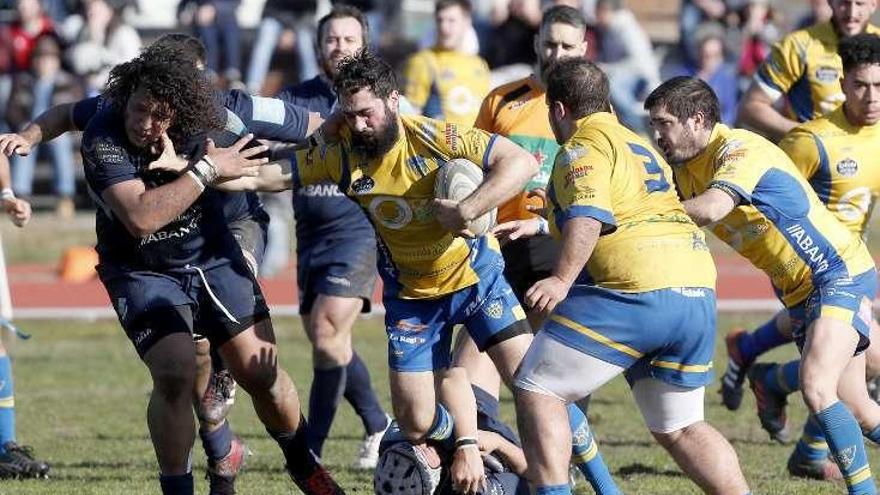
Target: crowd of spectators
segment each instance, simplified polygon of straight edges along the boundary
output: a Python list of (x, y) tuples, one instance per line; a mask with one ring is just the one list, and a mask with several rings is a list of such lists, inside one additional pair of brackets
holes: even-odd
[[(315, 51), (315, 19), (337, 1), (355, 5), (366, 13), (371, 25), (370, 44), (403, 70), (411, 53), (441, 45), (435, 29), (419, 29), (414, 38), (412, 25), (435, 26), (423, 3), (406, 0), (188, 0), (160, 3), (132, 0), (0, 0), (0, 132), (15, 131), (49, 106), (102, 92), (111, 67), (136, 55), (143, 44), (161, 33), (136, 29), (131, 21), (147, 10), (176, 4), (177, 25), (166, 29), (192, 32), (202, 39), (208, 50), (208, 68), (220, 87), (245, 88), (253, 94), (273, 95), (280, 87), (319, 74)], [(532, 44), (544, 7), (562, 3), (581, 9), (593, 24), (588, 34), (590, 56), (610, 75), (613, 104), (622, 121), (637, 131), (646, 131), (641, 99), (665, 77), (684, 74), (697, 76), (707, 81), (719, 95), (725, 124), (734, 121), (738, 99), (775, 41), (788, 31), (827, 19), (831, 13), (826, 0), (813, 0), (799, 12), (781, 8), (778, 0), (681, 0), (678, 18), (678, 43), (657, 44), (644, 27), (655, 20), (637, 16), (642, 0), (471, 0), (469, 23), (457, 50), (482, 58), (490, 70), (492, 87), (531, 72), (535, 59)], [(12, 166), (16, 194), (31, 196), (37, 158), (44, 158), (55, 173), (52, 185), (60, 214), (69, 215), (73, 210), (77, 153), (70, 139), (59, 139), (43, 147), (36, 156), (16, 158)], [(262, 8), (257, 25), (241, 27), (241, 9)], [(422, 5), (420, 13), (412, 6)]]

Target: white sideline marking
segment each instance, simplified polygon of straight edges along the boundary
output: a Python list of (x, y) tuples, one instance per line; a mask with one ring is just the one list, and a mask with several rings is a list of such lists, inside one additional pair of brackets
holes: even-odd
[[(44, 319), (54, 320), (71, 319), (90, 321), (101, 319), (111, 319), (116, 317), (115, 313), (109, 305), (105, 307), (49, 307), (15, 308), (15, 320)], [(764, 312), (774, 312), (783, 308), (777, 299), (722, 299), (717, 302), (718, 312), (733, 313)], [(298, 316), (298, 305), (270, 305), (270, 309), (273, 316), (280, 316), (287, 317)], [(373, 304), (371, 313), (363, 315), (367, 317), (381, 316), (385, 314), (384, 306), (380, 304)]]

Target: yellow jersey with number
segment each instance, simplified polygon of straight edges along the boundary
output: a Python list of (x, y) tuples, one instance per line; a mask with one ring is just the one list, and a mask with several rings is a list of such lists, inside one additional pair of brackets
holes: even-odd
[(559, 148), (549, 123), (548, 108), (545, 98), (545, 92), (539, 85), (534, 76), (530, 76), (495, 88), (484, 99), (476, 121), (475, 127), (507, 137), (534, 156), (540, 165), (540, 171), (526, 185), (525, 190), (498, 208), (498, 223), (521, 219), (533, 218), (535, 214), (526, 210), (526, 205), (543, 206), (539, 197), (528, 198), (528, 192), (538, 188), (546, 188), (553, 166), (553, 161)]
[(831, 113), (803, 124), (789, 132), (779, 144), (806, 178), (820, 199), (837, 218), (853, 232), (865, 238), (867, 225), (875, 202), (880, 192), (880, 124), (857, 127), (850, 124), (841, 106)]
[(769, 276), (773, 286), (786, 307), (791, 307), (805, 300), (812, 290), (828, 282), (861, 274), (873, 268), (874, 264), (864, 243), (837, 220), (819, 199), (806, 180), (783, 151), (762, 137), (750, 131), (729, 128), (716, 123), (705, 151), (685, 164), (674, 169), (676, 182), (683, 197), (692, 199), (712, 187), (727, 191), (740, 200), (739, 206), (711, 228), (714, 233)]
[(566, 221), (579, 217), (590, 217), (602, 223), (601, 235), (586, 267), (590, 279), (581, 281), (623, 292), (641, 292), (674, 287), (715, 288), (716, 271), (703, 234), (686, 213), (671, 182), (671, 169), (646, 141), (620, 124), (612, 113), (597, 113), (578, 121), (575, 134), (565, 143), (557, 154), (548, 190), (550, 209), (549, 223), (553, 234), (561, 237)]
[(404, 72), (405, 83), (404, 94), (412, 104), (422, 109), (423, 115), (448, 122), (469, 126), (473, 126), (483, 98), (490, 90), (490, 71), (487, 63), (480, 56), (436, 48), (419, 51), (409, 59)]
[(434, 184), (438, 169), (451, 159), (465, 158), (485, 168), (496, 136), (480, 130), (418, 116), (401, 116), (400, 136), (391, 150), (379, 159), (369, 160), (352, 148), (349, 129), (343, 128), (341, 142), (302, 150), (296, 153), (291, 169), (294, 187), (330, 181), (337, 182), (340, 190), (354, 200), (364, 209), (376, 230), (379, 254), (379, 273), (383, 280), (386, 294), (407, 299), (437, 298), (476, 284), (484, 270), (499, 269), (497, 256), (491, 256), (488, 251), (499, 252), (498, 242), (491, 235), (471, 240), (455, 236), (440, 225), (433, 212)]
[[(790, 117), (803, 123), (836, 109), (845, 100), (839, 81), (843, 74), (841, 60), (838, 54), (839, 37), (831, 22), (825, 22), (789, 34), (773, 46), (770, 54), (755, 75), (755, 81), (769, 95), (774, 99), (785, 97), (788, 104)], [(872, 25), (867, 25), (866, 32), (873, 34), (880, 34), (880, 29)]]

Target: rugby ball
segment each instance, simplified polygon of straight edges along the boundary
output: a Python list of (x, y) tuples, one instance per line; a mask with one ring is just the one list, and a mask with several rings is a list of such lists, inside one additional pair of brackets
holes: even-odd
[[(453, 159), (446, 163), (443, 167), (439, 168), (436, 175), (434, 192), (436, 198), (460, 201), (472, 194), (483, 181), (483, 172), (479, 166), (466, 159)], [(476, 238), (485, 235), (495, 226), (497, 215), (497, 208), (494, 208), (485, 214), (469, 222), (466, 227)]]

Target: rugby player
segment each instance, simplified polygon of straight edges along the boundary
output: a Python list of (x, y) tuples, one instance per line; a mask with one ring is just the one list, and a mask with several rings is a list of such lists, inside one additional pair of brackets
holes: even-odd
[[(850, 493), (876, 493), (859, 424), (845, 403), (857, 403), (866, 394), (864, 349), (869, 345), (868, 333), (873, 318), (871, 309), (877, 285), (875, 266), (862, 239), (854, 235), (827, 209), (785, 152), (751, 131), (731, 129), (719, 122), (719, 102), (708, 84), (696, 78), (677, 77), (662, 84), (645, 100), (659, 148), (674, 168), (675, 180), (687, 211), (699, 226), (711, 225), (714, 233), (768, 275), (791, 320), (794, 339), (801, 350), (800, 386), (804, 400), (823, 433)], [(862, 424), (876, 429), (880, 416)]]
[(877, 34), (878, 28), (868, 23), (876, 8), (876, 0), (828, 0), (833, 15), (830, 20), (789, 34), (773, 46), (770, 54), (755, 74), (753, 81), (740, 103), (738, 123), (751, 128), (773, 142), (777, 142), (799, 123), (818, 117), (838, 107), (844, 98), (840, 85), (841, 62), (837, 52), (840, 40), (866, 31)]
[[(767, 60), (756, 73), (752, 85), (744, 97), (740, 107), (739, 120), (775, 143), (799, 123), (817, 118), (838, 107), (844, 98), (840, 83), (842, 69), (837, 47), (841, 40), (863, 32), (880, 33), (869, 21), (876, 8), (876, 0), (829, 0), (833, 15), (829, 21), (792, 33), (775, 45)], [(731, 410), (737, 410), (742, 400), (742, 388), (748, 369), (758, 356), (775, 347), (791, 341), (791, 326), (785, 312), (781, 312), (750, 333), (736, 328), (727, 337), (728, 362), (720, 391), (724, 405)], [(779, 111), (778, 106), (785, 106), (789, 111)]]
[[(3, 343), (0, 340), (0, 478), (46, 478), (51, 468), (47, 462), (34, 458), (31, 447), (17, 444), (16, 432), (14, 388), (11, 360)], [(11, 188), (9, 159), (0, 152), (0, 199), (4, 211), (16, 226), (22, 227), (29, 221), (31, 214), (31, 205), (26, 201), (15, 196)]]
[[(503, 259), (493, 236), (474, 238), (465, 225), (520, 190), (538, 167), (532, 156), (503, 137), (423, 117), (399, 116), (399, 96), (391, 67), (365, 50), (341, 62), (335, 84), (345, 122), (340, 142), (314, 146), (297, 152), (292, 159), (261, 167), (259, 175), (219, 184), (227, 190), (281, 190), (332, 180), (367, 211), (378, 235), (379, 273), (383, 279), (392, 402), (401, 429), (410, 441), (442, 440), (454, 436), (461, 447), (475, 442), (476, 412), (472, 396), (468, 394), (466, 373), (459, 367), (450, 368), (450, 347), (453, 325), (464, 324), (480, 351), (487, 351), (508, 386), (531, 340), (531, 332), (522, 309), (503, 276)], [(434, 181), (437, 169), (453, 158), (464, 158), (481, 165), (488, 173), (480, 188), (460, 202), (434, 198)], [(471, 448), (459, 448), (455, 452), (451, 471), (455, 488), (465, 493), (476, 493), (484, 479), (481, 460)], [(584, 415), (575, 406), (568, 411), (574, 419)]]
[[(585, 38), (586, 22), (579, 10), (568, 6), (554, 6), (545, 11), (533, 46), (537, 57), (535, 72), (527, 77), (493, 89), (484, 100), (474, 127), (505, 136), (534, 155), (540, 166), (540, 172), (527, 183), (525, 190), (501, 206), (498, 212), (498, 224), (537, 217), (529, 208), (543, 208), (542, 198), (531, 191), (545, 188), (553, 166), (553, 160), (559, 147), (555, 140), (547, 117), (548, 109), (545, 99), (546, 77), (553, 63), (566, 58), (585, 57), (587, 48)], [(511, 240), (501, 246), (505, 261), (505, 275), (520, 302), (525, 303), (524, 293), (533, 284), (551, 274), (559, 255), (559, 244), (549, 235), (538, 235), (533, 237)], [(528, 317), (532, 328), (538, 329), (543, 320), (543, 314), (528, 310)]]
[[(846, 98), (843, 105), (830, 113), (800, 125), (787, 134), (779, 144), (808, 181), (826, 207), (853, 233), (865, 238), (874, 200), (880, 193), (880, 169), (877, 165), (877, 143), (880, 135), (880, 36), (864, 33), (842, 40), (839, 49), (843, 70), (841, 85)], [(758, 396), (759, 414), (772, 428), (785, 423), (783, 407), (786, 403), (786, 395), (799, 389), (799, 360), (782, 364), (761, 363), (752, 366), (748, 373), (753, 389)], [(789, 472), (794, 475), (823, 479), (839, 478), (840, 474), (833, 462), (828, 460), (828, 451), (823, 432), (811, 418), (788, 463)], [(865, 436), (874, 441), (880, 440), (880, 431), (872, 431), (877, 424), (876, 404), (867, 396), (860, 394), (860, 403), (847, 403), (862, 426)], [(869, 376), (876, 376), (878, 371), (870, 368), (877, 363), (878, 344), (874, 343), (866, 351), (865, 358)], [(878, 335), (876, 320), (872, 319), (872, 335)], [(742, 343), (750, 343), (746, 337)]]
[[(557, 154), (548, 189), (549, 227), (562, 241), (561, 255), (551, 276), (537, 282), (525, 293), (529, 305), (550, 315), (528, 351), (517, 374), (515, 394), (518, 424), (528, 464), (527, 476), (539, 495), (571, 494), (567, 480), (568, 442), (571, 436), (565, 426), (565, 405), (589, 395), (618, 374), (625, 373), (649, 430), (685, 472), (706, 493), (742, 495), (749, 492), (734, 451), (724, 437), (704, 421), (703, 402), (705, 385), (711, 382), (711, 363), (715, 330), (715, 269), (702, 233), (687, 216), (669, 180), (671, 170), (643, 139), (620, 124), (610, 110), (608, 78), (598, 67), (582, 58), (559, 61), (548, 75), (547, 90), (550, 124), (561, 148)], [(519, 236), (535, 234), (547, 228), (548, 222), (536, 219), (499, 226), (498, 231)]]
[(482, 99), (490, 89), (490, 71), (487, 63), (479, 55), (468, 53), (465, 45), (468, 34), (472, 29), (472, 6), (470, 0), (437, 0), (435, 4), (435, 22), (437, 41), (435, 46), (415, 53), (408, 61), (404, 70), (404, 94), (419, 114), (440, 120), (470, 127), (477, 116)]
[[(196, 324), (218, 349), (234, 376), (250, 394), (259, 417), (286, 457), (288, 473), (305, 493), (342, 493), (308, 448), (306, 422), (302, 419), (293, 381), (277, 364), (271, 319), (257, 283), (226, 222), (223, 197), (204, 188), (218, 180), (255, 172), (252, 168), (265, 160), (252, 157), (267, 148), (259, 146), (242, 151), (251, 135), (222, 150), (204, 141), (203, 130), (222, 129), (226, 118), (204, 74), (179, 50), (148, 50), (135, 60), (115, 67), (104, 96), (109, 104), (90, 120), (83, 136), (83, 160), (90, 192), (99, 206), (96, 220), (99, 260), (98, 270), (123, 327), (152, 376), (154, 386), (148, 409), (148, 423), (159, 463), (163, 493), (193, 494), (189, 457), (194, 435), (190, 398), (195, 378), (195, 353), (191, 334)], [(151, 170), (156, 162), (179, 161), (175, 147), (196, 163), (181, 177)]]
[[(199, 432), (209, 463), (209, 478), (212, 488), (217, 484), (217, 489), (230, 484), (241, 467), (245, 447), (241, 439), (232, 433), (225, 419), (233, 402), (235, 383), (216, 351), (209, 352), (209, 341), (195, 330), (197, 372), (192, 400), (200, 423)], [(304, 109), (267, 98), (253, 97), (241, 91), (229, 91), (220, 95), (227, 110), (225, 127), (213, 135), (221, 144), (230, 144), (251, 130), (258, 138), (285, 141), (301, 141), (323, 121), (317, 114), (311, 114)], [(65, 132), (85, 129), (89, 121), (108, 103), (101, 95), (73, 103), (56, 106), (41, 114), (18, 134), (0, 135), (0, 152), (26, 154), (41, 142), (48, 141)], [(262, 259), (265, 244), (266, 226), (269, 219), (255, 194), (233, 194), (225, 197), (224, 208), (229, 227), (254, 274)], [(147, 49), (151, 51), (179, 49), (203, 71), (206, 54), (204, 45), (196, 37), (172, 32), (160, 38)], [(179, 167), (188, 166), (183, 161)]]
[[(376, 244), (374, 230), (361, 208), (342, 193), (335, 182), (325, 182), (295, 189), (293, 197), (294, 214), (296, 219), (297, 279), (300, 301), (299, 310), (305, 331), (312, 345), (313, 375), (309, 399), (310, 447), (320, 457), (341, 398), (346, 398), (361, 419), (365, 433), (354, 463), (355, 469), (373, 469), (376, 465), (380, 440), (390, 422), (373, 389), (368, 368), (352, 346), (352, 328), (359, 312), (369, 312), (376, 279)], [(338, 105), (337, 96), (332, 83), (339, 62), (366, 46), (369, 34), (367, 20), (363, 13), (351, 6), (338, 5), (318, 22), (318, 55), (322, 74), (280, 92), (277, 98), (329, 118)]]

